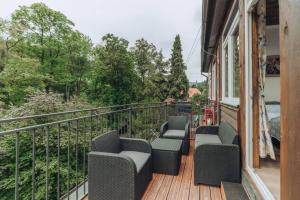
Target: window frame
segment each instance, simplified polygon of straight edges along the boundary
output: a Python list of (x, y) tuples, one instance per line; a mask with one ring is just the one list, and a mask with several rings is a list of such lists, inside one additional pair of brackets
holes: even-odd
[[(233, 55), (234, 51), (233, 42), (234, 36), (239, 26), (239, 12), (237, 12), (231, 24), (227, 24), (226, 26), (230, 26), (230, 27), (226, 35), (223, 34), (222, 53), (222, 101), (220, 102), (234, 106), (239, 106), (240, 102), (240, 98), (238, 97), (233, 97), (234, 84), (233, 77), (233, 72), (234, 66)], [(226, 83), (225, 70), (225, 48), (228, 48), (228, 83)], [(228, 96), (225, 96), (225, 92), (226, 84), (228, 85)]]

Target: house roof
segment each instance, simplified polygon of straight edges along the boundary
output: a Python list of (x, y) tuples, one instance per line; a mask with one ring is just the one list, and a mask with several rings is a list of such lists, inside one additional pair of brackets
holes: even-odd
[(188, 93), (190, 99), (194, 94), (201, 94), (201, 92), (196, 88), (189, 88)]
[(209, 71), (209, 65), (211, 61), (214, 56), (213, 55), (217, 45), (218, 38), (222, 28), (225, 23), (225, 18), (230, 8), (234, 1), (235, 0), (203, 0), (203, 5), (202, 10), (203, 8), (202, 25), (202, 36), (201, 41), (202, 39), (201, 48), (201, 61), (202, 59), (201, 67), (201, 71), (205, 73)]

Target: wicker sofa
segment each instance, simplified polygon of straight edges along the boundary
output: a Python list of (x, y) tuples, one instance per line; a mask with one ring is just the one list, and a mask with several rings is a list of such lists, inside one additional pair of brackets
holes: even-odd
[(164, 138), (175, 139), (179, 139), (183, 140), (182, 149), (182, 154), (187, 155), (189, 151), (190, 145), (189, 136), (190, 138), (190, 124), (187, 117), (185, 116), (169, 116), (168, 119), (168, 121), (162, 124), (160, 131), (160, 137)]
[(152, 180), (152, 162), (151, 153), (152, 149), (150, 144), (146, 140), (136, 139), (120, 138), (116, 130), (97, 137), (92, 140), (92, 150), (89, 154), (88, 159), (88, 181), (89, 185), (88, 190), (90, 200), (108, 200), (123, 199), (134, 200), (141, 199), (142, 196), (147, 187), (148, 183)]
[(240, 182), (240, 176), (241, 172), (240, 165), (240, 153), (239, 140), (237, 132), (227, 123), (221, 122), (220, 126), (206, 126), (197, 128), (196, 133), (195, 145), (194, 158), (194, 184), (204, 184), (220, 186), (221, 181), (234, 182)]

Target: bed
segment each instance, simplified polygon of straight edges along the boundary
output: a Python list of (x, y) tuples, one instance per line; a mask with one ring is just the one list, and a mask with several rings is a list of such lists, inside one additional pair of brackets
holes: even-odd
[(268, 121), (269, 129), (271, 137), (279, 141), (280, 141), (280, 103), (278, 102), (266, 102), (266, 108), (268, 115), (269, 123)]

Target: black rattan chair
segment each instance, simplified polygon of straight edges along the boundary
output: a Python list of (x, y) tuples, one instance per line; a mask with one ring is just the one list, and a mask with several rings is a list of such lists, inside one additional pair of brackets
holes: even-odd
[(152, 164), (151, 151), (152, 151), (150, 143), (144, 140), (138, 139), (120, 138), (116, 130), (97, 137), (92, 141), (92, 152), (89, 153), (88, 162), (88, 181), (89, 185), (88, 188), (89, 200), (110, 200), (121, 199), (136, 200), (141, 198), (149, 183), (152, 179)]
[(182, 148), (182, 154), (187, 155), (189, 151), (190, 143), (189, 139), (190, 135), (190, 124), (187, 117), (185, 116), (169, 116), (168, 119), (168, 121), (164, 123), (161, 127), (160, 132), (160, 137), (172, 139), (180, 139), (183, 141)]

